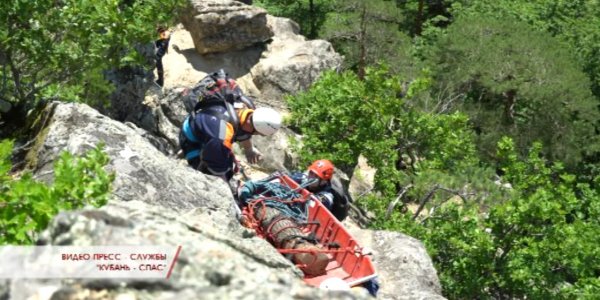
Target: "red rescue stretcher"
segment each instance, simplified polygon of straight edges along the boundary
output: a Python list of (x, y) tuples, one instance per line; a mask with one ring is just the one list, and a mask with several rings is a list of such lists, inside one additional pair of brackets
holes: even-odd
[[(317, 243), (324, 248), (318, 252), (328, 253), (329, 261), (324, 274), (313, 276), (305, 275), (304, 280), (307, 284), (318, 287), (331, 278), (337, 278), (342, 280), (350, 287), (357, 287), (376, 279), (377, 274), (370, 258), (358, 242), (315, 196), (307, 190), (299, 186), (295, 181), (285, 174), (280, 173), (272, 175), (277, 182), (301, 195), (300, 199), (282, 199), (282, 202), (297, 201), (304, 201), (308, 208), (308, 221), (299, 225), (303, 233), (316, 239)], [(248, 225), (261, 237), (267, 239), (269, 234), (262, 231), (257, 222)], [(277, 249), (281, 254), (291, 254), (303, 251), (296, 249)], [(252, 218), (253, 212), (246, 206), (241, 210), (244, 217)], [(299, 266), (301, 270), (303, 266)]]

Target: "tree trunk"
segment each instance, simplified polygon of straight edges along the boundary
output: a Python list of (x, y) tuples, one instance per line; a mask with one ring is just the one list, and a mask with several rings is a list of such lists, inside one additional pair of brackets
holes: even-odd
[(417, 14), (415, 22), (415, 34), (416, 36), (420, 36), (422, 31), (423, 15), (424, 4), (424, 0), (419, 0)]
[[(305, 236), (294, 221), (290, 219), (281, 219), (283, 216), (279, 210), (269, 207), (257, 207), (255, 211), (255, 218), (262, 220), (260, 225), (263, 232), (272, 235), (273, 242), (276, 247), (284, 249), (293, 249), (315, 251), (322, 249), (317, 246), (312, 244), (301, 238), (301, 236)], [(298, 253), (292, 255), (292, 261), (297, 264), (307, 266), (301, 269), (308, 275), (319, 275), (324, 273), (329, 262), (329, 256), (325, 253), (314, 253)], [(270, 232), (267, 231), (272, 224)]]

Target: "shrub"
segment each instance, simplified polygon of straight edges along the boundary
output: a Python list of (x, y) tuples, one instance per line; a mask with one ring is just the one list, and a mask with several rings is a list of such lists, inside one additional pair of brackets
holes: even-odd
[(9, 173), (11, 168), (10, 157), (12, 149), (12, 141), (5, 140), (0, 143), (0, 244), (32, 244), (36, 237), (36, 233), (46, 228), (50, 220), (60, 211), (77, 209), (89, 204), (98, 207), (106, 204), (115, 174), (107, 172), (103, 169), (110, 159), (102, 150), (102, 145), (99, 145), (81, 157), (77, 157), (64, 151), (54, 165), (54, 172), (55, 176), (53, 184), (49, 185), (35, 180), (30, 172), (26, 172), (19, 178), (12, 178)]

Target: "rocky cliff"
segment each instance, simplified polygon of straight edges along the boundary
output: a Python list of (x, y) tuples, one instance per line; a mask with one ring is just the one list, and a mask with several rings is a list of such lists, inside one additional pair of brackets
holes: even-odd
[[(232, 195), (225, 183), (220, 180), (195, 171), (173, 155), (177, 149), (176, 134), (186, 112), (180, 97), (180, 91), (216, 68), (225, 68), (261, 103), (284, 109), (282, 95), (304, 90), (325, 70), (339, 67), (341, 59), (326, 41), (308, 41), (298, 33), (298, 26), (289, 20), (269, 16), (261, 10), (232, 1), (191, 1), (189, 15), (182, 17), (186, 27), (180, 26), (174, 33), (169, 54), (165, 57), (166, 85), (162, 90), (147, 83), (144, 78), (134, 79), (138, 96), (120, 98), (120, 102), (114, 102), (109, 117), (83, 104), (51, 103), (46, 110), (48, 125), (38, 136), (31, 156), (35, 177), (49, 181), (53, 179), (52, 166), (63, 149), (79, 155), (102, 141), (110, 158), (108, 169), (117, 172), (113, 193), (108, 205), (99, 209), (87, 209), (59, 214), (40, 238), (39, 244), (66, 245), (131, 245), (148, 244), (184, 246), (170, 280), (143, 279), (121, 280), (92, 279), (80, 280), (15, 280), (0, 284), (0, 298), (13, 299), (347, 299), (370, 299), (365, 291), (327, 291), (313, 288), (303, 284), (301, 272), (269, 244), (238, 224), (234, 217)], [(373, 258), (381, 285), (379, 299), (443, 299), (436, 272), (422, 244), (418, 241), (400, 233), (364, 230), (353, 226), (351, 221), (348, 226), (361, 243), (373, 250)], [(294, 133), (284, 129), (278, 136), (257, 141), (257, 145), (268, 157), (259, 167), (266, 172), (297, 167), (287, 148), (287, 136)], [(219, 46), (210, 46), (208, 37), (215, 34), (211, 26), (226, 26), (230, 21), (237, 26), (253, 26), (239, 35), (227, 34)], [(203, 26), (190, 24), (194, 20)]]

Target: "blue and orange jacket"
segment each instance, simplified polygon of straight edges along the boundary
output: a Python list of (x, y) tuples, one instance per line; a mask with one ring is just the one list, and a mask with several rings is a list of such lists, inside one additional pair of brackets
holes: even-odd
[[(193, 146), (194, 149), (185, 153), (187, 160), (199, 157), (215, 175), (220, 175), (229, 171), (233, 164), (234, 158), (232, 147), (234, 142), (247, 140), (252, 136), (240, 128), (236, 129), (229, 119), (226, 108), (220, 105), (206, 108), (192, 116), (188, 117), (184, 122), (182, 130), (185, 137)], [(248, 112), (238, 115), (241, 124), (243, 124), (248, 116)]]

